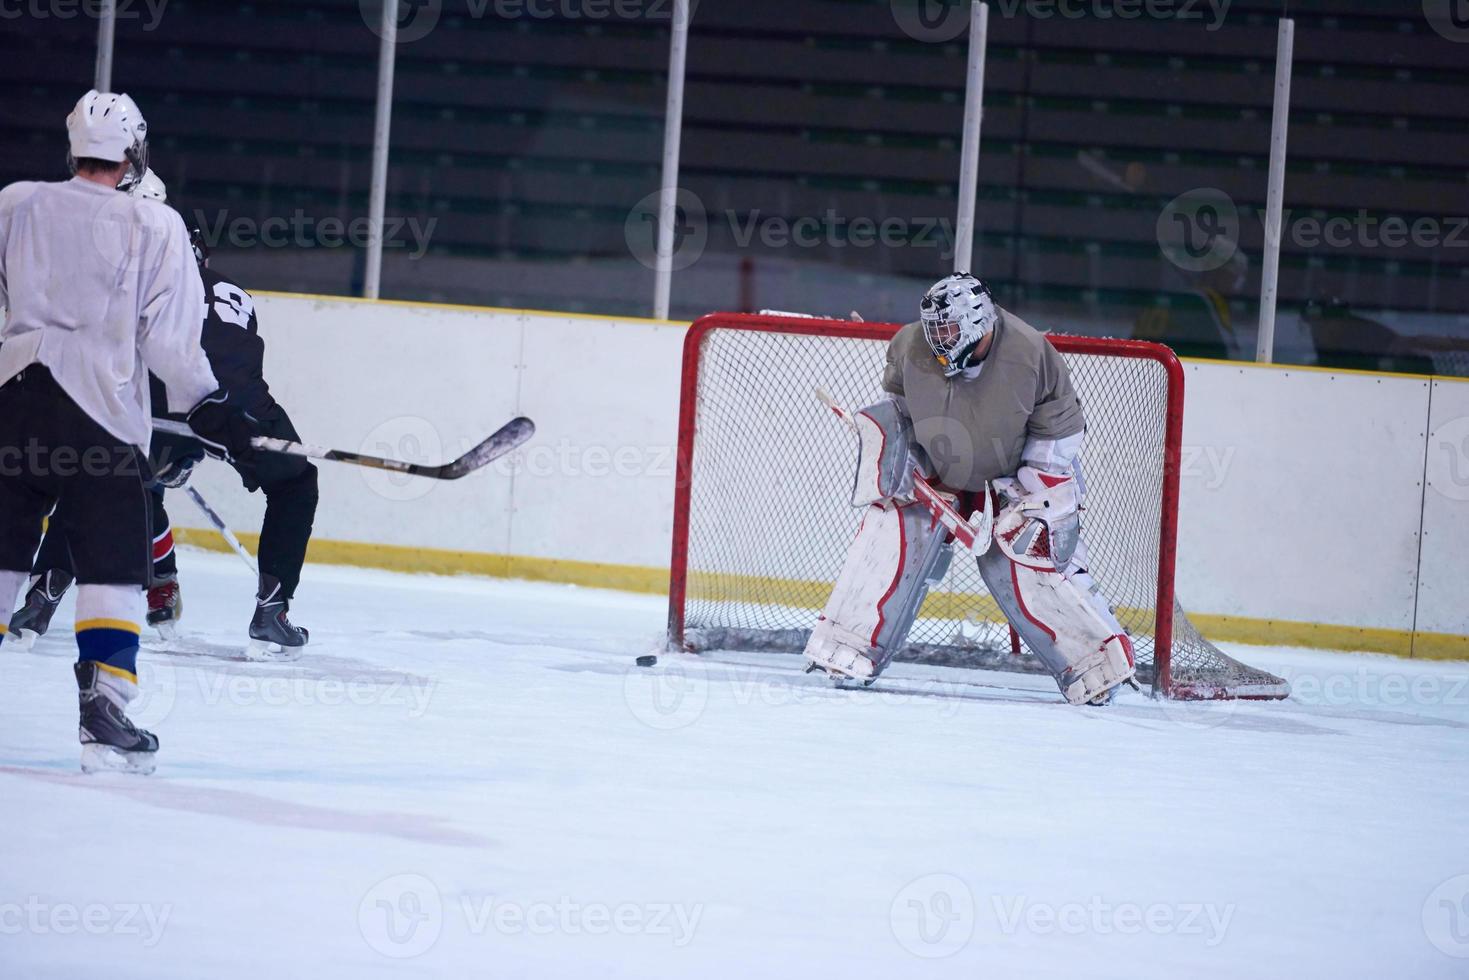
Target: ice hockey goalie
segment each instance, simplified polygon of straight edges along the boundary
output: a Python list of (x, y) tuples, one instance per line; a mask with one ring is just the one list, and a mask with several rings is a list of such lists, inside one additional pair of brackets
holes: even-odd
[(992, 535), (973, 550), (986, 586), (1014, 629), (1054, 676), (1065, 699), (1072, 704), (1104, 704), (1119, 685), (1136, 682), (1131, 642), (1090, 574), (1079, 522), (1085, 487), (1080, 463), (1086, 424), (1064, 360), (1037, 330), (995, 304), (988, 288), (973, 276), (958, 273), (935, 284), (921, 300), (920, 320), (901, 329), (890, 344), (882, 385), (890, 398), (849, 415), (860, 441), (853, 505), (865, 507), (862, 523), (804, 653), (812, 666), (834, 676), (872, 683), (902, 647), (930, 586), (941, 580), (952, 557), (951, 533), (913, 489), (915, 471), (948, 494), (964, 514), (987, 501), (994, 514)]

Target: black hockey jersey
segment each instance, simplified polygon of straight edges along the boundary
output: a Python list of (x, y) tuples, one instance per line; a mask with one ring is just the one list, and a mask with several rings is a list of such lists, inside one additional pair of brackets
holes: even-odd
[(248, 292), (232, 280), (207, 268), (200, 271), (206, 294), (207, 313), (202, 334), (202, 343), (208, 359), (221, 386), (229, 391), (232, 399), (247, 410), (262, 408), (271, 401), (268, 386), (263, 376), (264, 345), (259, 333), (254, 301)]
[[(231, 400), (252, 413), (262, 412), (272, 401), (263, 373), (264, 344), (258, 333), (258, 324), (253, 299), (243, 287), (215, 271), (206, 268), (200, 270), (206, 296), (206, 312), (201, 341), (209, 362), (221, 387), (229, 392)], [(155, 414), (163, 415), (166, 405), (162, 384), (153, 378), (153, 399)]]

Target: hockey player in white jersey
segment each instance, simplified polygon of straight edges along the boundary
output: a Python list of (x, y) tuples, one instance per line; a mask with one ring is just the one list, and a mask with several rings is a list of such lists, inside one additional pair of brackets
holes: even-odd
[(901, 329), (890, 343), (882, 384), (890, 399), (854, 414), (861, 443), (857, 489), (868, 509), (826, 608), (805, 649), (814, 670), (871, 683), (901, 649), (929, 587), (942, 578), (951, 556), (948, 533), (914, 491), (914, 468), (951, 497), (962, 512), (993, 512), (993, 535), (977, 544), (979, 569), (989, 591), (1014, 629), (1053, 674), (1064, 697), (1073, 704), (1106, 703), (1117, 686), (1136, 681), (1131, 641), (1090, 575), (1078, 517), (1085, 488), (1080, 464), (1086, 422), (1064, 360), (1039, 331), (994, 303), (988, 287), (969, 274), (956, 274), (935, 284), (922, 299), (920, 320)]
[(137, 694), (136, 660), (150, 557), (147, 451), (151, 435), (148, 370), (165, 381), (172, 410), (186, 413), (196, 434), (238, 456), (250, 456), (253, 424), (220, 389), (199, 341), (205, 312), (203, 287), (182, 218), (159, 203), (118, 193), (146, 172), (147, 125), (129, 96), (91, 91), (66, 118), (73, 178), (64, 182), (19, 182), (0, 189), (0, 305), (7, 309), (0, 335), (0, 604), (8, 614), (26, 581), (47, 514), (66, 522), (78, 580), (76, 641), (83, 770), (153, 771), (159, 740), (127, 719), (126, 706)]

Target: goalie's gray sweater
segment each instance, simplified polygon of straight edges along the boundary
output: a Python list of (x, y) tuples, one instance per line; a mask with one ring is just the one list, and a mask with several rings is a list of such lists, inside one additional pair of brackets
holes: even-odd
[(1085, 430), (1082, 408), (1063, 358), (1040, 332), (1013, 314), (1002, 309), (990, 351), (976, 377), (946, 378), (916, 321), (899, 330), (889, 345), (882, 385), (887, 392), (903, 398), (913, 422), (915, 436), (933, 464), (940, 482), (953, 489), (979, 490), (987, 480), (1014, 475), (1022, 463), (1022, 452), (1028, 439), (1062, 439)]

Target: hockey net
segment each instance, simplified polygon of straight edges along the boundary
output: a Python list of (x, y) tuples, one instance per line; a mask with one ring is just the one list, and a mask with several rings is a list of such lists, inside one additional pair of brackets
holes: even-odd
[[(899, 326), (762, 315), (714, 314), (694, 323), (685, 341), (669, 623), (670, 643), (687, 650), (801, 650), (827, 598), (862, 515), (850, 503), (856, 441), (814, 396), (819, 386), (853, 409), (878, 401), (886, 345)], [(1052, 335), (1049, 340), (1064, 354), (1088, 422), (1083, 464), (1088, 493), (1082, 522), (1092, 572), (1132, 637), (1139, 673), (1156, 694), (1178, 699), (1279, 698), (1289, 693), (1284, 680), (1230, 658), (1202, 636), (1178, 605), (1173, 592), (1183, 405), (1183, 371), (1170, 349), (1150, 343)], [(1015, 640), (972, 561), (957, 553), (944, 580), (930, 591), (898, 660), (1035, 672), (1043, 668)]]

